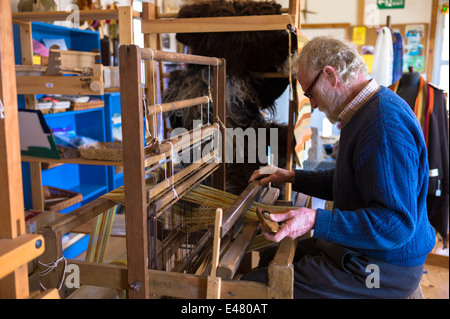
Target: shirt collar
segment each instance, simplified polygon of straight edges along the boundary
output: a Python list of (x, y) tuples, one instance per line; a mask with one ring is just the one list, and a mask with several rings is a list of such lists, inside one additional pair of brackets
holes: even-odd
[(367, 101), (380, 87), (375, 79), (370, 79), (368, 83), (358, 94), (344, 109), (339, 116), (339, 122), (341, 127), (343, 127), (350, 121), (353, 116)]

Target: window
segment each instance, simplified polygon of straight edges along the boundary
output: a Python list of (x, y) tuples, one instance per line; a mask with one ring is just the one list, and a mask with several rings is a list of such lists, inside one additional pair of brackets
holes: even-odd
[[(444, 14), (440, 13), (438, 15), (436, 33), (435, 60), (433, 72), (433, 76), (432, 83), (436, 84), (440, 88), (447, 92), (448, 94), (449, 90), (449, 13)], [(440, 1), (439, 6), (446, 4), (448, 5), (448, 1)], [(447, 100), (447, 111), (449, 107), (448, 100)]]
[(446, 90), (448, 93), (449, 89), (449, 16), (447, 13), (445, 16), (444, 32), (443, 30), (444, 36), (442, 48), (441, 60), (440, 67), (440, 71), (439, 86)]

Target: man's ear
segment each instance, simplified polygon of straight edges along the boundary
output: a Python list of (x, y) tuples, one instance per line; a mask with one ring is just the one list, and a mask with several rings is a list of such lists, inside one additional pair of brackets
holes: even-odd
[(333, 66), (328, 65), (323, 68), (325, 75), (329, 81), (332, 86), (333, 87), (337, 87), (338, 83), (338, 76), (336, 70)]

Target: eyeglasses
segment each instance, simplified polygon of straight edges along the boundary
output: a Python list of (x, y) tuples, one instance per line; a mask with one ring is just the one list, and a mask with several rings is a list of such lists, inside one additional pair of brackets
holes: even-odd
[(305, 96), (310, 99), (312, 96), (311, 92), (318, 80), (320, 76), (323, 72), (323, 68), (317, 75), (311, 84), (303, 94)]

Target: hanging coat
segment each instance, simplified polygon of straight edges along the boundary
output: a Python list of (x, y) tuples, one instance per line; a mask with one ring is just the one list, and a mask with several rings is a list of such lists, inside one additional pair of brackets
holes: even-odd
[[(444, 239), (444, 248), (447, 244), (447, 233), (449, 225), (449, 139), (448, 115), (446, 108), (446, 98), (444, 92), (432, 84), (426, 82), (421, 76), (418, 93), (413, 110), (423, 130), (428, 152), (429, 170), (429, 185), (427, 199), (427, 205), (428, 215), (430, 222), (435, 229)], [(397, 93), (401, 79), (391, 85), (390, 89)]]
[(400, 33), (396, 32), (394, 32), (395, 41), (393, 44), (393, 75), (392, 82), (395, 82), (401, 78), (403, 71), (403, 39)]

